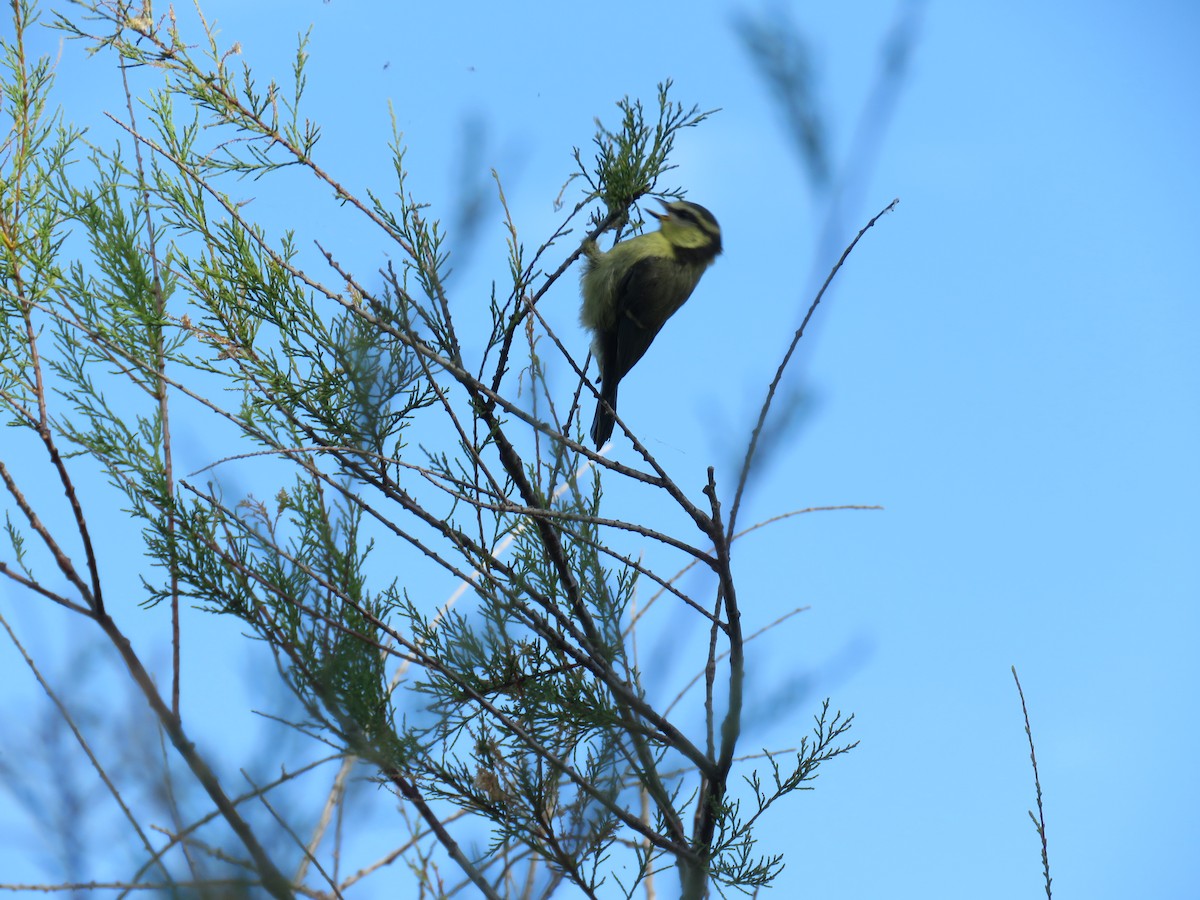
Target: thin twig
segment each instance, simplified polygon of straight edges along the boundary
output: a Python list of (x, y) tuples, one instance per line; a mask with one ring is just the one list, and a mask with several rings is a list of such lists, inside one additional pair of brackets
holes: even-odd
[(1051, 900), (1051, 880), (1042, 793), (1035, 750), (1027, 707), (1021, 684), (1014, 664), (1012, 672), (1020, 697), (1026, 732), (1030, 748), (1031, 762), (1035, 780), (1037, 815), (1029, 810), (1029, 816), (1033, 822), (1041, 843), (1041, 850), (1046, 896)]
[(896, 198), (868, 221), (845, 249), (822, 285), (795, 334), (770, 384), (748, 447), (732, 505), (726, 534), (733, 535), (743, 495), (755, 457), (759, 440), (775, 394), (793, 354), (809, 322), (837, 273), (864, 234), (885, 214), (892, 211), (900, 201)]
[[(343, 759), (329, 792), (324, 806), (307, 844), (293, 881), (297, 884), (303, 883), (311, 860), (315, 859), (315, 854), (326, 832), (335, 811), (340, 809), (344, 800), (346, 782), (357, 761), (357, 757), (347, 754)], [(332, 875), (335, 883), (337, 879), (336, 869)]]
[[(134, 150), (138, 184), (144, 208), (148, 250), (152, 273), (152, 287), (158, 321), (152, 330), (153, 342), (150, 348), (156, 369), (155, 390), (159, 413), (163, 460), (163, 488), (166, 497), (174, 497), (173, 459), (167, 383), (165, 378), (166, 356), (164, 351), (163, 324), (166, 318), (166, 298), (161, 276), (155, 225), (151, 211), (150, 192), (146, 179), (141, 142), (134, 141)], [(174, 504), (169, 504), (166, 512), (166, 530), (169, 537), (170, 557), (168, 563), (171, 603), (172, 682), (171, 691), (171, 708), (176, 717), (180, 714), (181, 655), (180, 606), (178, 568), (175, 558), (175, 542), (176, 522)], [(125, 57), (118, 57), (131, 131), (138, 131)]]

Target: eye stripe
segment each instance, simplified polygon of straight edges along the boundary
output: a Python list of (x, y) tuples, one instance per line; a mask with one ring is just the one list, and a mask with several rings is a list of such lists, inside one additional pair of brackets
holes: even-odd
[(719, 226), (714, 217), (707, 209), (696, 204), (688, 203), (685, 208), (691, 221), (707, 231), (715, 233), (719, 233)]
[(710, 233), (719, 234), (720, 228), (713, 215), (705, 207), (686, 201), (678, 201), (669, 205), (670, 212), (680, 219), (689, 222)]

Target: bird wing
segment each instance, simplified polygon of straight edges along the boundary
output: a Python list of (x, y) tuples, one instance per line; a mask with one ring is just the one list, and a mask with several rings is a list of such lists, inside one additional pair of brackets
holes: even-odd
[(643, 356), (663, 325), (683, 304), (691, 293), (695, 284), (691, 279), (680, 279), (678, 263), (662, 257), (647, 257), (632, 265), (617, 287), (616, 347), (609, 368), (604, 369), (607, 378), (612, 371), (612, 383), (620, 381)]

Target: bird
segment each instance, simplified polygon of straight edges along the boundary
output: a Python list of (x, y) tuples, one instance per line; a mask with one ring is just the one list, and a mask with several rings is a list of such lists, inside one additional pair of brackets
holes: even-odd
[(598, 363), (601, 387), (590, 434), (598, 449), (613, 435), (619, 383), (640, 360), (664, 324), (689, 299), (705, 271), (722, 251), (721, 230), (712, 212), (695, 202), (659, 200), (665, 212), (647, 210), (659, 223), (659, 230), (618, 242), (607, 252), (600, 250), (593, 239), (583, 243), (585, 262), (581, 280), (582, 297), (581, 323), (593, 333), (591, 349)]

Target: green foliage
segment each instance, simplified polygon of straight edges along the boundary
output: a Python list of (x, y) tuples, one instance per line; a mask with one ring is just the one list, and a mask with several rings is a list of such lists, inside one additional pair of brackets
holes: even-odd
[(701, 111), (697, 104), (685, 109), (682, 103), (669, 101), (669, 92), (673, 83), (669, 78), (657, 87), (657, 118), (653, 125), (647, 123), (642, 101), (625, 97), (616, 104), (620, 113), (620, 126), (611, 130), (596, 119), (595, 158), (590, 164), (585, 162), (579, 148), (573, 150), (578, 170), (573, 177), (582, 178), (590, 189), (589, 199), (600, 198), (608, 214), (596, 212), (591, 220), (598, 225), (606, 221), (624, 226), (630, 208), (642, 197), (652, 193), (665, 196), (682, 197), (682, 188), (662, 188), (659, 182), (665, 174), (675, 168), (669, 161), (677, 133), (682, 129), (696, 127), (718, 111)]

